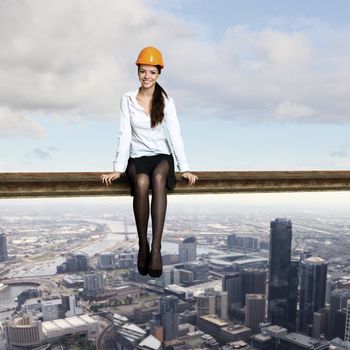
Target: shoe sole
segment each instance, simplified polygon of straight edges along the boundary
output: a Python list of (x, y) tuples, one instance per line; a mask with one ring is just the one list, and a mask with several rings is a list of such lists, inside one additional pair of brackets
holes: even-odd
[(144, 276), (148, 274), (148, 268), (144, 267), (138, 266), (138, 270), (140, 274)]
[(152, 277), (158, 278), (159, 277), (162, 275), (162, 270), (163, 269), (159, 270), (148, 269), (148, 274)]

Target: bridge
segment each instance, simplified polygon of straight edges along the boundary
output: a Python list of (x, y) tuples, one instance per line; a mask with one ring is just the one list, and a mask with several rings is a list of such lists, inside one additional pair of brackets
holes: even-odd
[(3, 279), (2, 278), (1, 283), (8, 285), (13, 285), (11, 286), (19, 285), (38, 286), (42, 285), (46, 287), (55, 288), (59, 286), (53, 281), (49, 279), (37, 277), (24, 277), (22, 278), (17, 278)]
[(0, 309), (0, 313), (2, 313), (15, 310), (17, 308), (13, 307), (10, 307), (6, 308)]

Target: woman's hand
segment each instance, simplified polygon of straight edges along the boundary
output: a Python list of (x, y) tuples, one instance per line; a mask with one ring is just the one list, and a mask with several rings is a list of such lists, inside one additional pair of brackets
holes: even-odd
[(181, 174), (182, 178), (188, 179), (188, 184), (193, 185), (196, 181), (197, 179), (198, 181), (198, 177), (196, 175), (192, 174), (191, 173), (187, 171), (188, 172), (185, 172)]
[(101, 175), (100, 179), (102, 180), (102, 183), (104, 183), (108, 186), (109, 185), (111, 185), (112, 181), (118, 179), (121, 175), (121, 173), (119, 172), (115, 172), (111, 173), (106, 175), (106, 174)]

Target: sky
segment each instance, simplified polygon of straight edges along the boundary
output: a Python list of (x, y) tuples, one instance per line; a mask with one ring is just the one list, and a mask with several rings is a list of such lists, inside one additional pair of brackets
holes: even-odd
[(175, 101), (185, 148), (191, 171), (303, 170), (348, 170), (350, 163), (350, 2), (346, 0), (296, 0), (290, 1), (282, 0), (130, 0), (126, 1), (104, 0), (51, 1), (41, 0), (1, 0), (0, 5), (0, 172), (112, 172), (119, 127), (119, 105), (122, 94), (139, 86), (135, 61), (142, 47), (155, 46), (162, 51), (165, 64), (159, 82)]

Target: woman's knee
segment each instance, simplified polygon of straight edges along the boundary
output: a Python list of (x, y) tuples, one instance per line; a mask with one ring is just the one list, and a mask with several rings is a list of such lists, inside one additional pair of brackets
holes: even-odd
[(143, 176), (136, 176), (135, 183), (135, 190), (139, 192), (147, 192), (149, 189), (149, 179), (147, 175)]
[(152, 175), (152, 187), (159, 186), (164, 186), (166, 181), (166, 176), (164, 174), (160, 173), (156, 173)]

